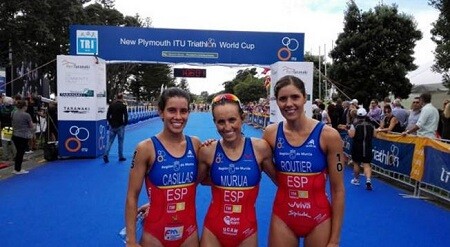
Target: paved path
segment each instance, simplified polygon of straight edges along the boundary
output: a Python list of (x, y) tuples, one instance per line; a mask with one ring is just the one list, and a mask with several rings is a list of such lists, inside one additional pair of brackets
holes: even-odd
[[(47, 161), (44, 158), (42, 149), (38, 149), (33, 152), (33, 153), (29, 154), (25, 154), (24, 159), (24, 161), (22, 165), (22, 169), (29, 170), (31, 174), (33, 168), (43, 165), (45, 165)], [(12, 172), (14, 168), (14, 161), (9, 161), (9, 166), (5, 168), (0, 169), (0, 180), (2, 180), (8, 178), (12, 176), (26, 176), (27, 174), (22, 175), (18, 175), (12, 174)]]

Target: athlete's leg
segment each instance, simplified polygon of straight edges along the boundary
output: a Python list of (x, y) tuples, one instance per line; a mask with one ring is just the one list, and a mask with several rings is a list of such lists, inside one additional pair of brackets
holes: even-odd
[(353, 161), (353, 168), (354, 178), (358, 180), (359, 180), (360, 170), (360, 163), (355, 161)]
[(142, 247), (164, 247), (160, 241), (157, 238), (146, 232), (143, 232), (143, 233), (140, 244), (141, 244)]
[(256, 231), (255, 233), (247, 238), (243, 241), (242, 242), (239, 246), (240, 247), (256, 247), (258, 246), (257, 233)]
[(317, 226), (307, 235), (304, 241), (305, 247), (326, 247), (328, 243), (329, 237), (330, 239), (331, 229), (331, 221), (332, 220), (328, 219)]
[(220, 247), (221, 245), (218, 239), (217, 238), (208, 228), (204, 227), (203, 230), (200, 242), (200, 246), (211, 247)]
[(181, 246), (182, 247), (199, 247), (199, 243), (198, 232), (197, 230), (191, 234), (185, 241)]
[(299, 242), (298, 243), (298, 239), (292, 231), (280, 218), (275, 215), (272, 215), (269, 232), (269, 247), (277, 247), (281, 246), (286, 247), (297, 247)]
[(366, 179), (366, 189), (368, 190), (372, 190), (373, 188), (372, 189), (371, 177), (372, 173), (371, 164), (369, 163), (363, 163), (364, 175), (365, 173)]
[(366, 179), (370, 180), (371, 179), (372, 173), (371, 164), (369, 163), (363, 163), (364, 175), (365, 173)]

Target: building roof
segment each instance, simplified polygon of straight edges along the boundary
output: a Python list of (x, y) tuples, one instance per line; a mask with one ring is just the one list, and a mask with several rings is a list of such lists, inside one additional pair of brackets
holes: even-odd
[(441, 83), (432, 83), (434, 84), (429, 84), (413, 85), (413, 89), (412, 87), (411, 93), (419, 93), (430, 92), (428, 93), (437, 92), (447, 92), (450, 90)]

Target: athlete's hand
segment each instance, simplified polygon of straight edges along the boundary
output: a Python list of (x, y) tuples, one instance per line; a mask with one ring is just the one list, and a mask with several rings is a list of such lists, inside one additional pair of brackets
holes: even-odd
[(339, 247), (339, 244), (337, 243), (329, 243), (328, 242), (327, 247)]
[(201, 143), (201, 147), (208, 146), (214, 142), (218, 140), (215, 139), (209, 139), (205, 140), (205, 141)]
[(149, 203), (147, 203), (138, 208), (137, 213), (137, 215), (142, 215), (144, 219), (145, 217), (146, 219), (147, 214), (148, 216), (149, 208)]

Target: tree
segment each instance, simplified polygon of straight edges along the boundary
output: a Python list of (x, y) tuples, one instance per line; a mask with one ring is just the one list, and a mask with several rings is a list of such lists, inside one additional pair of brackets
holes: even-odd
[(443, 74), (443, 85), (450, 89), (450, 29), (450, 0), (430, 0), (429, 4), (434, 7), (440, 11), (440, 13), (437, 21), (433, 23), (433, 27), (431, 31), (432, 39), (437, 45), (434, 52), (435, 56), (435, 62), (432, 68), (435, 71)]
[(188, 83), (186, 78), (181, 78), (180, 82), (176, 85), (178, 87), (188, 92), (190, 92)]
[(161, 86), (167, 87), (167, 88), (175, 86), (175, 79), (171, 75), (172, 69), (168, 65), (160, 64), (134, 64), (135, 68), (130, 74), (131, 79), (129, 89), (135, 97), (139, 100), (149, 101), (153, 101), (157, 99), (161, 92)]
[(224, 92), (233, 94), (235, 93), (234, 90), (235, 86), (240, 82), (245, 81), (248, 76), (253, 77), (257, 74), (256, 68), (251, 68), (253, 69), (248, 69), (240, 70), (238, 71), (236, 76), (233, 80), (224, 82), (222, 85), (224, 86)]
[[(81, 23), (83, 18), (83, 5), (87, 1), (55, 0), (48, 0), (46, 1), (38, 0), (36, 1), (5, 1), (0, 4), (0, 44), (4, 44), (3, 51), (12, 50), (12, 64), (17, 74), (20, 70), (16, 68), (21, 68), (25, 65), (27, 70), (34, 70), (38, 67), (42, 67), (34, 73), (33, 80), (29, 80), (29, 76), (15, 82), (16, 89), (15, 93), (25, 85), (25, 82), (33, 86), (38, 83), (44, 76), (54, 82), (56, 71), (56, 64), (51, 62), (55, 60), (56, 55), (62, 54), (66, 54), (68, 49), (68, 26), (72, 23)], [(9, 66), (9, 60), (8, 53), (0, 53), (0, 66)], [(18, 74), (12, 75), (12, 77), (17, 78)]]
[(396, 97), (407, 98), (410, 93), (412, 85), (406, 75), (410, 71), (414, 70), (418, 67), (413, 63), (414, 46), (416, 41), (422, 39), (422, 33), (417, 29), (417, 25), (412, 17), (405, 14), (400, 14), (395, 4), (391, 6), (381, 4), (366, 12), (361, 12), (353, 0), (351, 0), (345, 13), (343, 33), (339, 34), (335, 47), (330, 53), (333, 60), (333, 64), (330, 69), (330, 77), (340, 84), (346, 86), (343, 90), (346, 94), (357, 99), (367, 107), (372, 98), (381, 99), (393, 92)]
[[(56, 92), (56, 55), (68, 54), (69, 48), (69, 25), (74, 24), (87, 24), (122, 26), (140, 26), (151, 27), (151, 18), (141, 19), (140, 15), (130, 16), (125, 16), (114, 8), (114, 0), (35, 0), (33, 1), (3, 1), (0, 5), (0, 67), (7, 67), (6, 72), (11, 72), (9, 53), (10, 47), (12, 51), (12, 62), (15, 73), (14, 78), (16, 78), (25, 71), (35, 70), (34, 72), (14, 82), (15, 92), (34, 93), (33, 91), (43, 78), (49, 79), (52, 92)], [(158, 97), (161, 84), (172, 85), (174, 80), (171, 76), (171, 69), (167, 65), (143, 66), (136, 64), (107, 64), (108, 97), (112, 97), (119, 91), (131, 91), (137, 99), (148, 100), (152, 97)], [(157, 82), (152, 78), (158, 78)]]
[(239, 98), (242, 103), (247, 103), (253, 101), (257, 101), (261, 98), (266, 98), (267, 94), (266, 90), (264, 86), (264, 79), (262, 78), (257, 78), (248, 74), (247, 75), (247, 76), (244, 80), (239, 82), (234, 88), (234, 94)]

